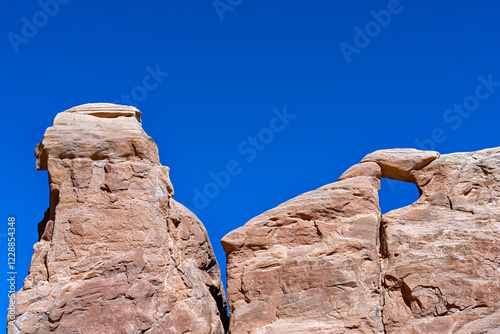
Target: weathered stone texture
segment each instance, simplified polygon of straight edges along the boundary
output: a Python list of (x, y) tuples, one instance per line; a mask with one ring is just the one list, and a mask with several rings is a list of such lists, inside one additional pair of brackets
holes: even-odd
[[(500, 148), (470, 153), (442, 154), (408, 149), (382, 150), (370, 154), (343, 174), (337, 182), (299, 196), (251, 220), (242, 227), (226, 235), (221, 241), (227, 253), (228, 269), (228, 295), (231, 314), (230, 333), (251, 333), (500, 333)], [(415, 183), (421, 194), (420, 199), (411, 205), (380, 216), (377, 193), (381, 176)]]
[(351, 171), (351, 177), (299, 196), (251, 220), (244, 226), (223, 237), (222, 244), (227, 253), (228, 293), (231, 315), (231, 333), (327, 333), (342, 332), (348, 329), (366, 332), (375, 329), (382, 331), (380, 306), (379, 259), (377, 248), (380, 213), (378, 205), (378, 192), (380, 185), (380, 167), (374, 163), (366, 163)]
[[(347, 333), (439, 334), (500, 333), (500, 147), (476, 152), (441, 155), (437, 152), (402, 149), (382, 150), (371, 153), (339, 177), (338, 181), (296, 197), (260, 215), (224, 237), (221, 241), (227, 256), (228, 296), (231, 315), (229, 330), (230, 334)], [(9, 323), (8, 333), (225, 333), (228, 322), (220, 272), (205, 229), (196, 216), (174, 200), (168, 167), (160, 166), (156, 144), (142, 130), (139, 111), (135, 108), (108, 104), (93, 104), (76, 107), (59, 114), (36, 149), (38, 169), (49, 170), (50, 207), (39, 227), (40, 240), (35, 245), (30, 272), (21, 291), (16, 293), (17, 311), (16, 320)], [(382, 177), (414, 183), (422, 195), (414, 204), (381, 215), (378, 197)]]
[(50, 207), (44, 220), (40, 225), (40, 240), (35, 246), (29, 275), (25, 280), (23, 289), (16, 293), (17, 313), (16, 320), (8, 324), (9, 333), (181, 333), (223, 333), (226, 320), (225, 297), (218, 266), (205, 229), (196, 216), (172, 198), (174, 191), (169, 179), (169, 168), (160, 165), (156, 144), (142, 129), (139, 112), (136, 108), (107, 104), (90, 104), (73, 108), (57, 115), (53, 126), (47, 129), (43, 140), (36, 148), (38, 169), (48, 170), (50, 187)]
[(423, 168), (411, 172), (421, 193), (419, 200), (410, 206), (389, 212), (383, 216), (382, 266), (384, 275), (384, 322), (388, 333), (500, 333), (500, 148), (470, 153), (459, 153), (444, 155)]

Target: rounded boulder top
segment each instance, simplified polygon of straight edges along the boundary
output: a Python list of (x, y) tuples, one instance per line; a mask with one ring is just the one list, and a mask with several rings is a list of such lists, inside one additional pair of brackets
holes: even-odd
[(76, 106), (64, 111), (64, 112), (82, 114), (89, 115), (97, 117), (106, 118), (114, 118), (122, 116), (126, 117), (130, 117), (135, 116), (140, 123), (140, 116), (142, 113), (136, 108), (132, 106), (121, 105), (110, 103), (89, 103), (77, 106)]

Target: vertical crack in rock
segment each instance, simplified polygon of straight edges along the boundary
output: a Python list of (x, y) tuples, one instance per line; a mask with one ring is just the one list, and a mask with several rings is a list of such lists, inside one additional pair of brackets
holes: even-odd
[(204, 226), (195, 215), (172, 198), (174, 193), (169, 177), (169, 168), (161, 165), (155, 143), (142, 129), (139, 110), (131, 107), (108, 104), (87, 104), (70, 109), (57, 115), (53, 126), (47, 129), (42, 142), (36, 146), (37, 169), (48, 170), (50, 191), (49, 209), (39, 226), (39, 240), (35, 245), (29, 273), (22, 289), (15, 294), (17, 308), (16, 319), (8, 323), (8, 333), (76, 333), (84, 330), (88, 333), (178, 333), (185, 332), (213, 334), (225, 333), (228, 325), (225, 296), (218, 265)]
[(381, 217), (379, 223), (378, 243), (379, 267), (379, 273), (378, 290), (380, 297), (380, 311), (383, 334), (387, 333), (384, 321), (383, 322), (384, 317), (385, 295), (384, 296), (385, 284), (385, 280), (383, 276), (384, 269), (383, 264), (384, 259), (387, 258), (387, 254), (384, 237), (385, 233), (382, 216)]
[[(438, 152), (422, 151), (411, 149), (393, 149), (391, 150), (383, 150), (374, 152), (366, 156), (362, 159), (361, 163), (373, 162), (378, 164), (381, 169), (381, 177), (400, 181), (416, 183), (413, 173), (426, 167), (440, 156)], [(382, 215), (379, 222), (378, 249), (380, 261), (379, 266), (380, 274), (380, 278), (379, 282), (380, 286), (381, 311), (381, 318), (383, 333), (387, 333), (386, 327), (390, 314), (384, 313), (389, 290), (398, 291), (402, 294), (403, 300), (409, 308), (411, 304), (408, 300), (408, 296), (405, 284), (385, 277), (386, 266), (389, 253), (386, 242), (386, 223)], [(388, 280), (393, 282), (387, 285)], [(420, 195), (421, 191), (419, 187)]]

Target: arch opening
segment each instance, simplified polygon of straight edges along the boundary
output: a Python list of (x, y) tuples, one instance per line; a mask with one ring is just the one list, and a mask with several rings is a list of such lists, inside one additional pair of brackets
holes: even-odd
[(379, 192), (379, 204), (381, 211), (382, 215), (390, 211), (404, 207), (410, 205), (418, 200), (421, 194), (415, 184), (408, 182), (392, 180), (393, 179), (381, 178), (381, 188)]

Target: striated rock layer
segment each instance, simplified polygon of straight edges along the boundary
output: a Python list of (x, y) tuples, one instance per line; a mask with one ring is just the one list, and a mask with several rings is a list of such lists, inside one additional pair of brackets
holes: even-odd
[[(251, 220), (242, 227), (226, 235), (221, 241), (227, 255), (228, 281), (227, 291), (231, 314), (230, 333), (403, 333), (407, 334), (436, 333), (500, 333), (500, 148), (470, 153), (442, 154), (408, 149), (383, 150), (370, 154), (343, 174), (337, 182), (299, 196)], [(380, 216), (377, 193), (381, 177), (415, 183), (421, 194), (420, 199), (411, 205)]]
[(156, 144), (142, 129), (139, 110), (131, 107), (108, 104), (89, 104), (70, 109), (57, 115), (53, 126), (47, 129), (43, 141), (36, 147), (37, 169), (48, 170), (50, 187), (50, 206), (45, 219), (39, 225), (39, 242), (35, 244), (29, 275), (25, 280), (23, 289), (15, 294), (17, 309), (16, 320), (8, 323), (8, 333), (193, 333), (224, 334), (227, 317), (225, 297), (218, 266), (205, 229), (196, 216), (172, 198), (174, 192), (169, 179), (169, 168), (160, 164)]

